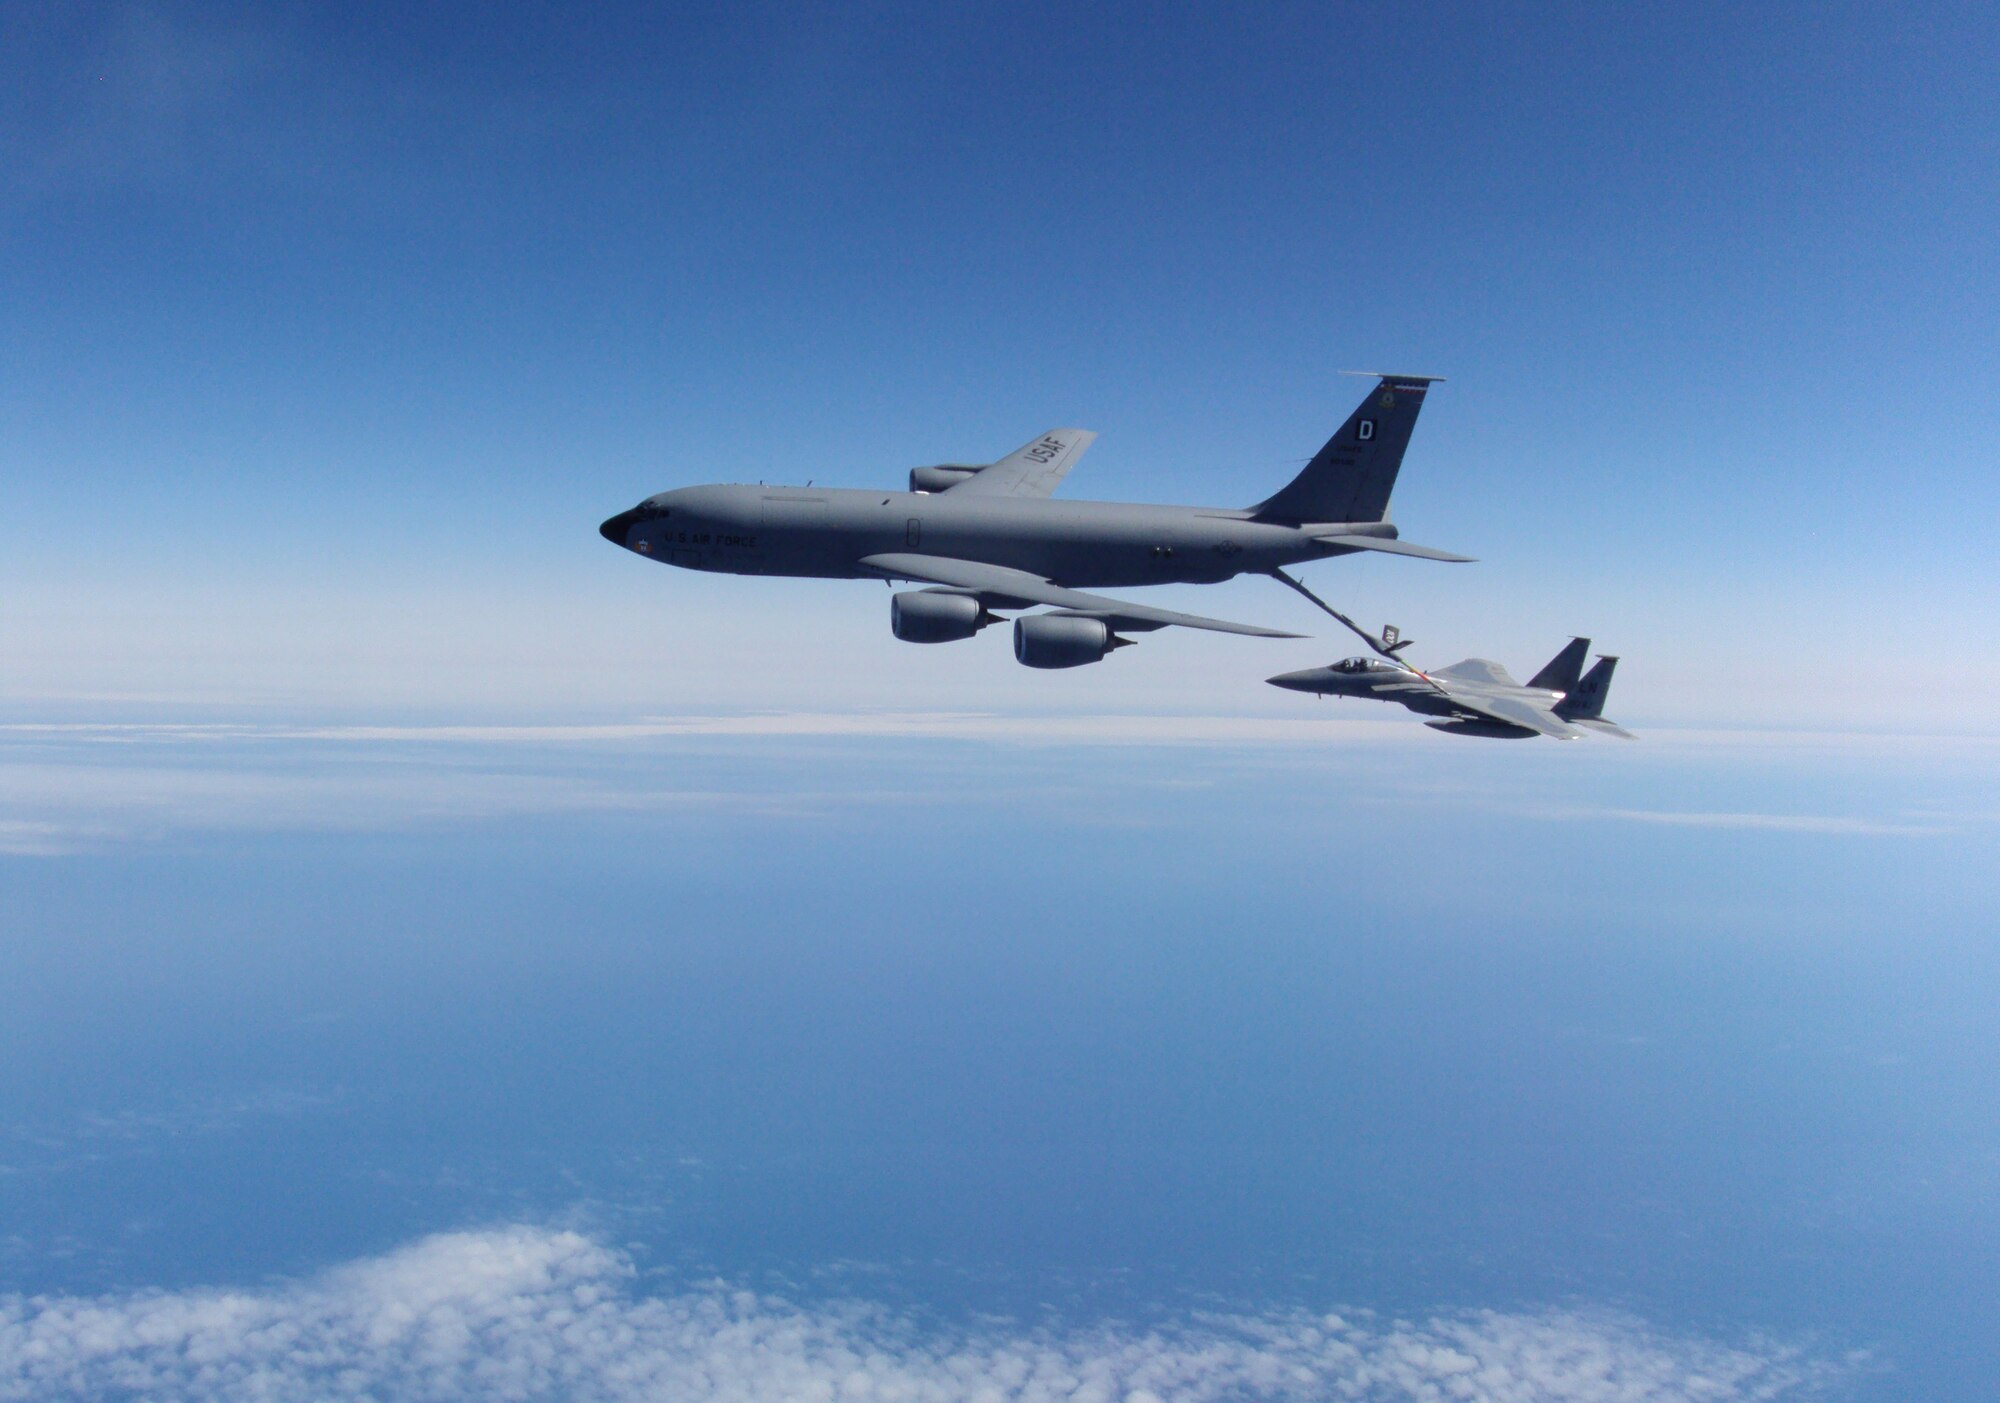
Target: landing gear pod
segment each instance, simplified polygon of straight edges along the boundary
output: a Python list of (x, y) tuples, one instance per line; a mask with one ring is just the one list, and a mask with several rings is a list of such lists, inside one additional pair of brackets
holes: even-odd
[(1113, 649), (1128, 645), (1131, 640), (1117, 637), (1102, 619), (1076, 615), (1046, 614), (1020, 617), (1014, 623), (1014, 650), (1017, 661), (1026, 666), (1045, 669), (1070, 668), (1100, 661)]

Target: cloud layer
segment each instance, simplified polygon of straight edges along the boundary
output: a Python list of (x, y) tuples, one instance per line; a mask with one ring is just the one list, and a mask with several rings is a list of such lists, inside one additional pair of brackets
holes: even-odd
[[(1991, 772), (2000, 744), (1990, 739), (1659, 731), (1646, 747), (1537, 747), (1535, 785), (1522, 787), (1516, 749), (1445, 741), (1411, 722), (1356, 717), (1331, 726), (1311, 719), (1204, 715), (1071, 715), (882, 711), (659, 716), (596, 724), (291, 725), (266, 721), (0, 723), (0, 856), (60, 856), (178, 832), (371, 830), (533, 815), (688, 808), (808, 816), (861, 803), (965, 802), (964, 784), (934, 779), (932, 763), (887, 767), (901, 776), (894, 788), (828, 768), (800, 770), (791, 747), (801, 741), (1007, 746), (1016, 754), (1076, 749), (1102, 755), (1129, 748), (1177, 751), (1176, 775), (1190, 774), (1189, 756), (1242, 756), (1244, 765), (1205, 772), (1201, 782), (1234, 774), (1316, 771), (1350, 795), (1362, 784), (1377, 799), (1452, 802), (1464, 810), (1551, 821), (1583, 820), (1840, 836), (1931, 836), (1993, 821), (1983, 789), (1968, 804), (1941, 797), (1936, 780)], [(1652, 803), (1661, 780), (1699, 773), (1702, 807), (1685, 811)], [(1882, 792), (1825, 784), (1825, 763), (1837, 757)], [(1012, 767), (1009, 777), (1042, 786), (1071, 783), (1062, 766)], [(1103, 772), (1155, 786), (1169, 770), (1135, 763)], [(1793, 811), (1708, 806), (1718, 800), (1765, 802), (1787, 799)], [(1747, 759), (1765, 766), (1763, 781), (1740, 783)], [(698, 785), (688, 760), (714, 758)]]
[(1628, 1320), (1577, 1313), (1447, 1315), (1414, 1323), (1293, 1311), (1257, 1316), (1204, 1316), (1156, 1329), (941, 1328), (861, 1304), (805, 1307), (717, 1286), (664, 1296), (644, 1294), (631, 1262), (578, 1232), (518, 1226), (442, 1235), (296, 1283), (259, 1291), (195, 1290), (92, 1297), (0, 1297), (0, 1400), (88, 1397), (321, 1399), (854, 1400), (1123, 1403), (1244, 1399), (1463, 1400), (1623, 1403), (1673, 1399), (1715, 1403), (1800, 1397), (1838, 1377), (1834, 1366), (1761, 1341), (1733, 1347), (1658, 1334)]

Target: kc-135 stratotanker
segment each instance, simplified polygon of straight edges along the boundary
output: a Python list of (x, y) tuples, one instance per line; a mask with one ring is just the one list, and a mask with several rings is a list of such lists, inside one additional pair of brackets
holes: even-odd
[(966, 639), (1007, 613), (1049, 607), (1013, 620), (1015, 657), (1032, 668), (1065, 668), (1096, 662), (1132, 640), (1121, 635), (1176, 625), (1258, 637), (1294, 638), (1302, 635), (1128, 602), (1087, 590), (1177, 583), (1214, 584), (1247, 573), (1268, 574), (1304, 592), (1282, 567), (1368, 551), (1456, 563), (1470, 558), (1402, 541), (1387, 517), (1390, 497), (1408, 441), (1434, 377), (1381, 375), (1360, 405), (1291, 483), (1255, 506), (1238, 509), (1054, 500), (1051, 495), (1096, 436), (1085, 429), (1055, 429), (990, 465), (949, 464), (912, 470), (907, 492), (735, 485), (695, 486), (663, 492), (605, 521), (599, 529), (610, 542), (665, 564), (712, 572), (838, 579), (873, 578), (928, 586), (892, 596), (891, 631), (904, 642), (937, 643)]

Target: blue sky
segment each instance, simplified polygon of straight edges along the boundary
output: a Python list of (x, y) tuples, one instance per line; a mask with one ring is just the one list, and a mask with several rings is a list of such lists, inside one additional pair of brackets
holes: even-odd
[[(1985, 7), (725, 7), (49, 5), (0, 13), (0, 949), (0, 1396), (742, 1397), (1287, 1398), (1980, 1398), (1997, 1371), (1996, 790), (2000, 119), (1991, 92), (2000, 25)], [(1352, 368), (1439, 374), (1395, 495), (1404, 534), (1481, 563), (1362, 559), (1314, 567), (1310, 583), (1369, 620), (1402, 624), (1426, 664), (1478, 653), (1531, 669), (1577, 631), (1624, 657), (1610, 709), (1641, 741), (1488, 746), (1261, 684), (1353, 650), (1269, 581), (1153, 592), (1160, 603), (1320, 633), (1289, 644), (1166, 630), (1090, 669), (1032, 673), (993, 635), (943, 649), (895, 643), (880, 586), (692, 576), (611, 549), (595, 524), (654, 490), (717, 479), (897, 485), (914, 464), (992, 457), (1059, 423), (1101, 431), (1065, 495), (1244, 505), (1288, 478), (1353, 405)]]
[[(1465, 571), (1374, 561), (1321, 569), (1317, 583), (1369, 615), (1394, 616), (1441, 661), (1480, 652), (1525, 665), (1577, 630), (1626, 655), (1625, 710), (1648, 721), (1982, 728), (1995, 485), (1995, 118), (1984, 94), (1994, 26), (1985, 10), (1508, 8), (1473, 17), (1304, 7), (1224, 12), (608, 10), (582, 23), (555, 9), (54, 8), (10, 12), (4, 160), (8, 643), (11, 694), (330, 698), (351, 706), (742, 704), (867, 658), (869, 705), (888, 681), (926, 705), (948, 704), (973, 669), (982, 694), (1021, 709), (1286, 706), (1254, 683), (1342, 644), (1276, 650), (1170, 637), (1062, 687), (990, 658), (890, 647), (878, 591), (668, 578), (608, 551), (589, 527), (650, 490), (712, 478), (894, 483), (912, 463), (991, 456), (1060, 421), (1105, 435), (1067, 493), (1238, 504), (1262, 495), (1316, 447), (1354, 397), (1339, 368), (1415, 369), (1452, 377), (1421, 425), (1396, 506), (1407, 535), (1483, 558)], [(1930, 719), (1852, 689), (1852, 668), (1892, 650), (1930, 657), (1944, 681)], [(1247, 583), (1226, 607), (1305, 624), (1302, 603)], [(680, 646), (724, 665), (665, 669), (641, 659)]]

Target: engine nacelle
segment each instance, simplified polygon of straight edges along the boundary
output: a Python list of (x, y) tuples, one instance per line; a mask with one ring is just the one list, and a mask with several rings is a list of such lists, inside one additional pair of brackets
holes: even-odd
[(1115, 648), (1127, 646), (1131, 640), (1118, 638), (1102, 619), (1068, 615), (1028, 615), (1016, 619), (1014, 626), (1014, 650), (1017, 661), (1027, 666), (1046, 669), (1068, 668), (1098, 662)]
[(891, 625), (894, 636), (901, 641), (917, 643), (940, 643), (971, 638), (979, 629), (996, 620), (976, 598), (962, 594), (926, 590), (896, 593), (892, 598)]
[(985, 465), (953, 464), (943, 464), (933, 466), (914, 468), (909, 473), (909, 490), (913, 493), (930, 493), (941, 492), (976, 475)]

